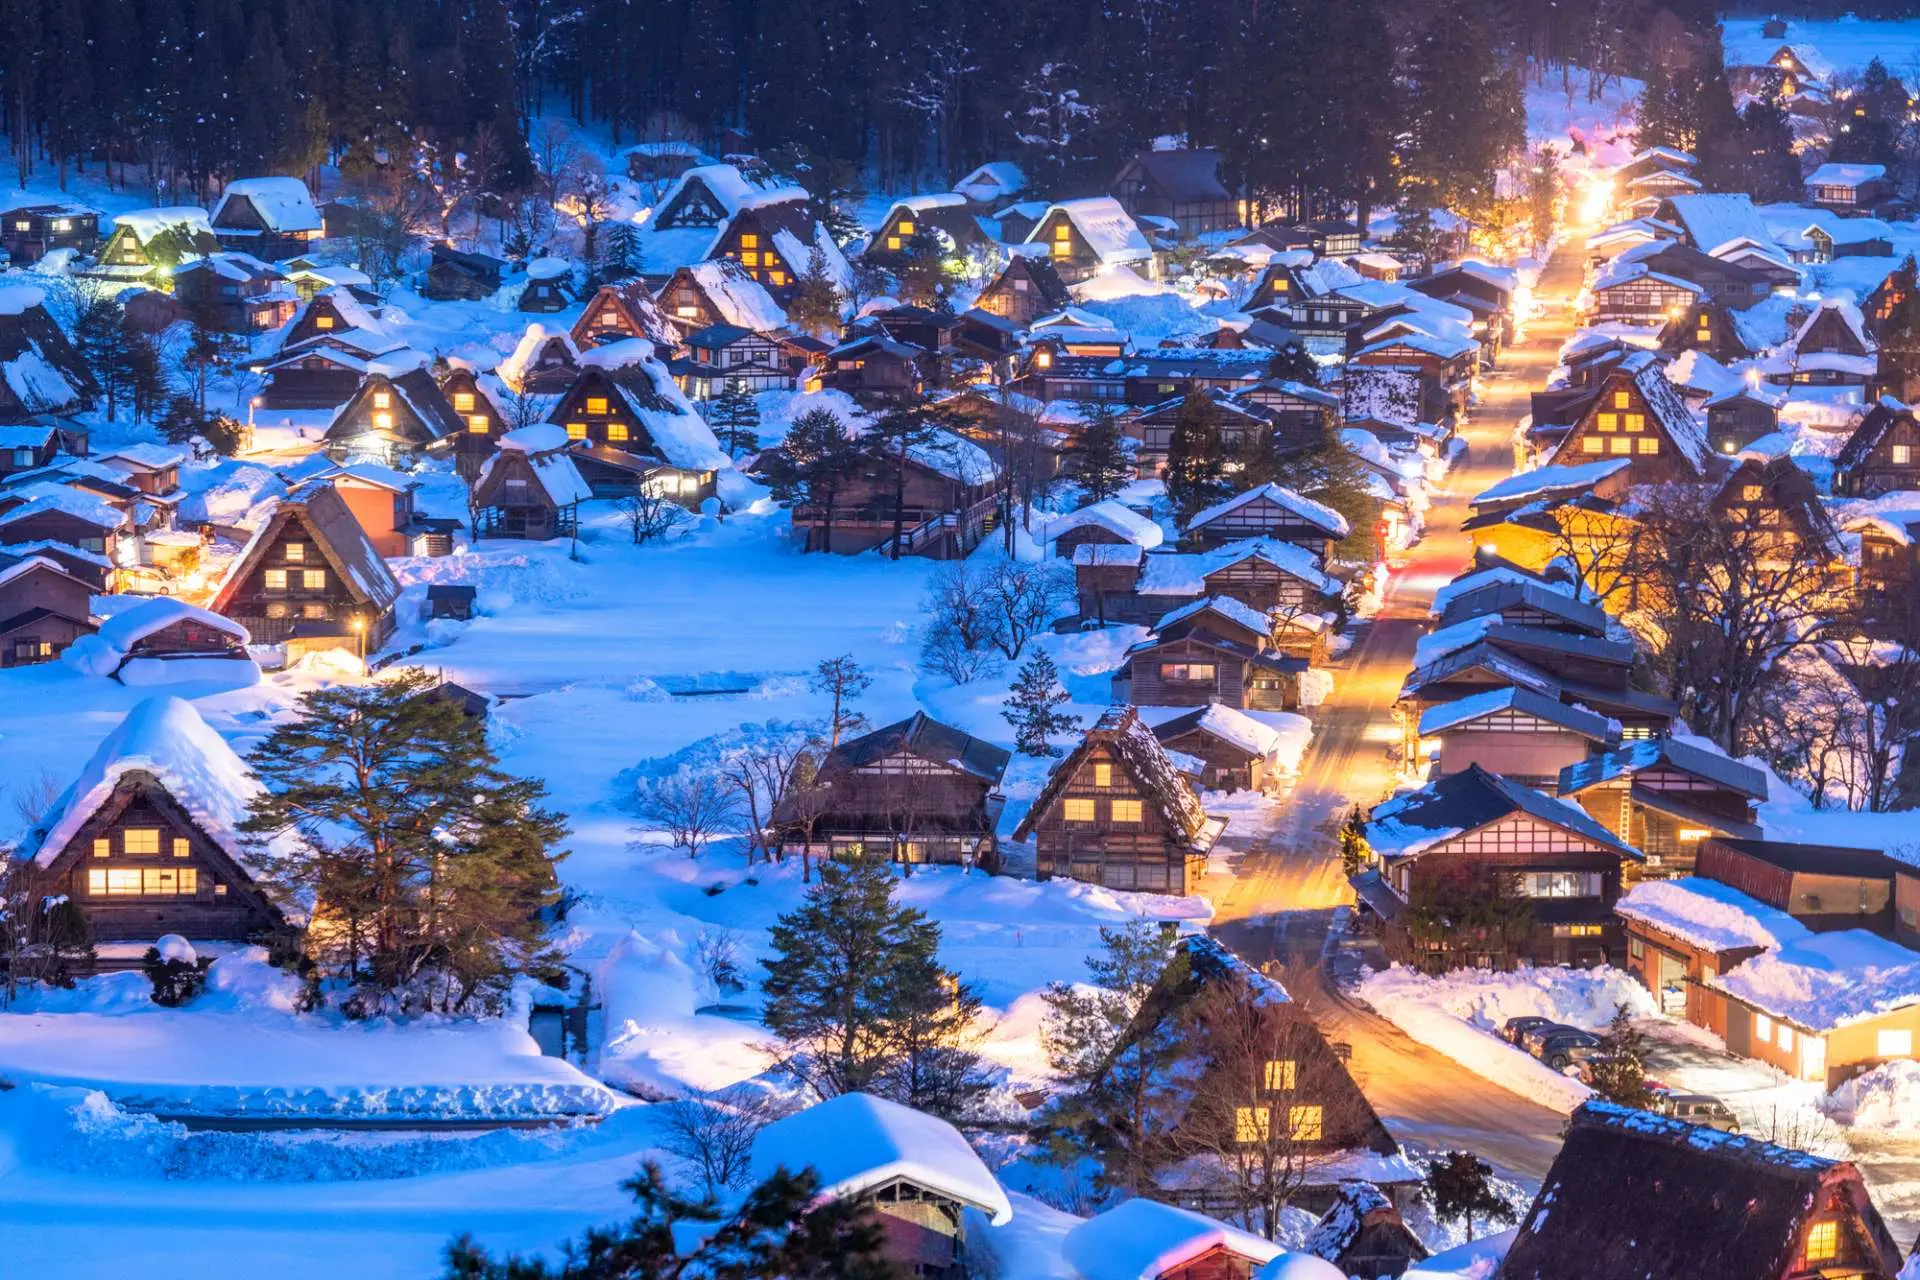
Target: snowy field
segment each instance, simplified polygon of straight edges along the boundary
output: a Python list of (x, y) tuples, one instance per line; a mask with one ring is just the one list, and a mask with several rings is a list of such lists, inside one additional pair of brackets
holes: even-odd
[(1729, 66), (1760, 65), (1784, 43), (1812, 45), (1841, 75), (1862, 73), (1870, 61), (1878, 57), (1893, 75), (1909, 79), (1920, 66), (1920, 24), (1909, 20), (1880, 21), (1859, 19), (1850, 15), (1834, 19), (1790, 18), (1785, 39), (1768, 39), (1761, 33), (1765, 15), (1745, 14), (1722, 19), (1724, 53)]

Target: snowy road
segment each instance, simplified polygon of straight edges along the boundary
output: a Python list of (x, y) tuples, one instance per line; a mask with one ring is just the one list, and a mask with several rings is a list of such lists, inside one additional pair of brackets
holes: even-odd
[(1214, 932), (1256, 965), (1276, 960), (1287, 970), (1289, 987), (1310, 1007), (1330, 1038), (1352, 1045), (1355, 1076), (1397, 1137), (1423, 1147), (1466, 1147), (1528, 1184), (1541, 1178), (1559, 1146), (1564, 1117), (1512, 1094), (1411, 1040), (1383, 1019), (1338, 995), (1320, 958), (1335, 908), (1352, 900), (1337, 858), (1337, 829), (1350, 806), (1374, 804), (1394, 789), (1394, 764), (1387, 753), (1399, 735), (1391, 709), (1411, 662), (1434, 592), (1461, 570), (1472, 554), (1471, 539), (1460, 527), (1471, 497), (1512, 472), (1511, 438), (1517, 423), (1529, 412), (1531, 391), (1543, 386), (1570, 328), (1566, 307), (1581, 284), (1577, 252), (1555, 256), (1535, 288), (1545, 310), (1483, 383), (1481, 397), (1462, 433), (1469, 450), (1428, 509), (1426, 535), (1394, 569), (1385, 606), (1358, 630), (1353, 647), (1336, 667), (1335, 695), (1315, 716), (1316, 733), (1285, 815), (1266, 838), (1239, 859), (1234, 883), (1217, 897)]

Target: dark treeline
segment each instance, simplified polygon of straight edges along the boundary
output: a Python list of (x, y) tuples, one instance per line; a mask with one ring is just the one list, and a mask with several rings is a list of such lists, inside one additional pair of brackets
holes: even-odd
[(467, 186), (510, 189), (530, 176), (526, 121), (544, 109), (606, 127), (617, 142), (681, 136), (709, 142), (724, 128), (745, 128), (761, 150), (789, 147), (864, 168), (886, 187), (955, 176), (983, 158), (1013, 157), (1050, 180), (1109, 175), (1120, 156), (1164, 133), (1221, 148), (1229, 177), (1253, 195), (1354, 205), (1374, 201), (1396, 180), (1391, 155), (1433, 155), (1428, 182), (1455, 182), (1438, 170), (1465, 161), (1469, 185), (1479, 181), (1477, 147), (1514, 144), (1512, 89), (1522, 68), (1570, 63), (1630, 75), (1679, 33), (1712, 21), (1702, 0), (1204, 0), (966, 0), (137, 0), (12, 0), (0, 65), (0, 105), (18, 169), (107, 165), (116, 181), (165, 181), (197, 193), (240, 173), (303, 172), (328, 161), (350, 174), (388, 160), (427, 173), (463, 167)]

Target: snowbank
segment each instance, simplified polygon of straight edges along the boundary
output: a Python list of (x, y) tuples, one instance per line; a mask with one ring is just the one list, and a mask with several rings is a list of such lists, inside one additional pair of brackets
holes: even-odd
[(1627, 1004), (1630, 1014), (1650, 1016), (1654, 1011), (1646, 991), (1628, 974), (1608, 968), (1586, 970), (1525, 968), (1509, 973), (1464, 971), (1440, 977), (1431, 977), (1397, 966), (1367, 975), (1355, 993), (1412, 1038), (1436, 1050), (1501, 1087), (1555, 1110), (1570, 1113), (1592, 1093), (1583, 1083), (1556, 1072), (1498, 1037), (1497, 1030), (1510, 1017), (1535, 1015), (1591, 1030), (1605, 1026), (1618, 1004)]
[(1905, 1059), (1885, 1063), (1846, 1082), (1832, 1092), (1825, 1105), (1828, 1116), (1849, 1129), (1867, 1130), (1894, 1137), (1920, 1137), (1920, 1061)]

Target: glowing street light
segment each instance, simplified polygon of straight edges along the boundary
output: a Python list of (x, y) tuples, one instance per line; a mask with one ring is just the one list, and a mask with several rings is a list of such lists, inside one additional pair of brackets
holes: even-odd
[(365, 657), (365, 619), (357, 614), (350, 617), (349, 624), (356, 638), (356, 654), (364, 664)]

